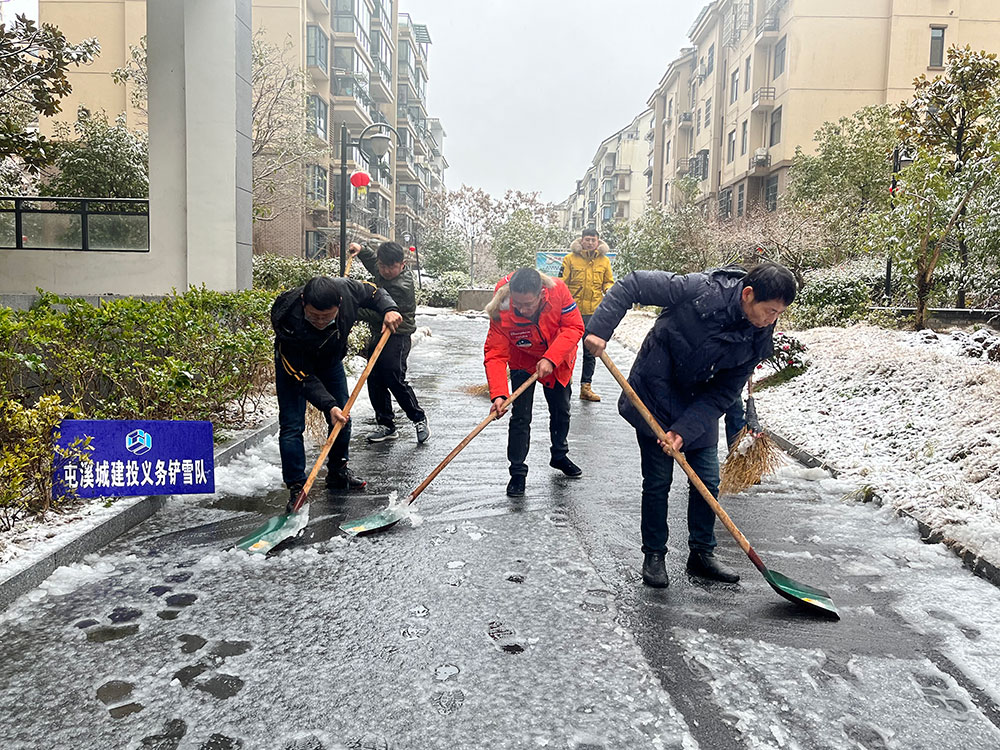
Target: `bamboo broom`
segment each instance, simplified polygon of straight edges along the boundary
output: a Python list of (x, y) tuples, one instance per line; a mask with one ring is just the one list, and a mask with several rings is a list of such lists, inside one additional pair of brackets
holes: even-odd
[(760, 425), (752, 392), (752, 378), (748, 383), (748, 399), (746, 405), (746, 424), (738, 434), (721, 469), (720, 476), (720, 494), (739, 493), (760, 482), (762, 478), (774, 472), (782, 464), (781, 451)]

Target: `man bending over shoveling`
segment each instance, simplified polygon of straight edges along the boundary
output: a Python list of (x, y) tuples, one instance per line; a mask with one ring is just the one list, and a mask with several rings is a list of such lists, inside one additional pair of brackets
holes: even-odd
[[(619, 322), (633, 304), (661, 306), (662, 310), (641, 346), (627, 380), (664, 429), (675, 451), (683, 452), (688, 462), (714, 496), (719, 496), (718, 424), (720, 416), (734, 403), (755, 366), (773, 352), (772, 336), (776, 319), (795, 298), (797, 281), (785, 267), (768, 262), (748, 272), (736, 266), (683, 275), (662, 271), (637, 271), (626, 276), (610, 289), (590, 320), (584, 343), (599, 357)], [(645, 585), (660, 588), (669, 586), (664, 557), (668, 538), (667, 505), (674, 461), (665, 446), (661, 446), (639, 412), (623, 394), (619, 401), (619, 412), (636, 430), (643, 479), (641, 500), (642, 574)], [(722, 582), (738, 582), (739, 576), (715, 557), (714, 513), (695, 487), (688, 485), (689, 573)]]
[[(501, 406), (508, 395), (507, 370), (509, 365), (511, 387), (516, 390), (536, 371), (548, 405), (551, 446), (550, 466), (570, 477), (579, 477), (583, 471), (568, 458), (568, 435), (570, 420), (571, 383), (577, 347), (585, 328), (576, 303), (563, 282), (540, 274), (535, 269), (524, 267), (501, 279), (486, 310), (490, 318), (490, 326), (484, 348), (486, 373), (492, 402), (491, 411), (501, 417), (506, 410)], [(506, 492), (509, 497), (521, 497), (525, 493), (534, 383), (513, 405), (508, 437), (508, 454), (510, 477)]]
[(385, 327), (394, 332), (402, 320), (396, 304), (386, 292), (369, 283), (346, 278), (318, 276), (301, 286), (284, 292), (278, 296), (271, 310), (271, 320), (275, 333), (275, 381), (279, 412), (279, 444), (283, 479), (289, 490), (289, 512), (306, 481), (304, 441), (306, 401), (310, 402), (325, 415), (330, 432), (335, 422), (345, 423), (330, 451), (328, 461), (327, 488), (334, 490), (362, 490), (367, 483), (354, 475), (347, 466), (350, 425), (340, 409), (349, 398), (343, 359), (346, 354), (349, 333), (357, 318), (359, 308), (371, 309), (381, 315)]

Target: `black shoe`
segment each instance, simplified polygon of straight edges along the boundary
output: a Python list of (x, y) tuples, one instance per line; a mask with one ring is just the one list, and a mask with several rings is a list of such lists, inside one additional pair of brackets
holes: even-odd
[(286, 504), (285, 514), (287, 514), (292, 512), (295, 503), (304, 486), (304, 483), (298, 483), (289, 485), (289, 498)]
[(582, 469), (574, 463), (567, 457), (562, 457), (564, 458), (550, 460), (550, 466), (559, 470), (569, 477), (578, 477), (582, 475)]
[(512, 475), (507, 485), (506, 492), (507, 496), (512, 497), (524, 497), (526, 480), (524, 476), (520, 475)]
[(650, 587), (657, 588), (666, 588), (669, 584), (669, 579), (665, 569), (664, 552), (645, 553), (642, 568), (642, 576), (644, 584)]
[(347, 466), (344, 466), (332, 473), (328, 473), (326, 483), (327, 488), (332, 490), (347, 491), (362, 491), (366, 486), (368, 482), (356, 476)]
[(712, 552), (691, 551), (686, 566), (687, 571), (693, 575), (726, 583), (734, 583), (740, 581), (740, 576), (733, 570), (721, 563)]

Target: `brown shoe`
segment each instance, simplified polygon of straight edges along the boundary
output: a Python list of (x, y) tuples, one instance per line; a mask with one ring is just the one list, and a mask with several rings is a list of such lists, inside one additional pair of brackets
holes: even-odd
[(590, 382), (581, 384), (579, 399), (592, 402), (601, 402), (601, 397), (593, 392)]

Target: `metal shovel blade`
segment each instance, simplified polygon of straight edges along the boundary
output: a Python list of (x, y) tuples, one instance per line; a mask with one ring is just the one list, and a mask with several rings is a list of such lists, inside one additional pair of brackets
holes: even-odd
[(358, 536), (388, 528), (396, 523), (407, 515), (406, 507), (400, 506), (392, 506), (362, 518), (346, 521), (340, 525), (340, 529), (350, 536)]
[(829, 594), (825, 591), (794, 580), (778, 572), (766, 568), (762, 573), (767, 581), (775, 591), (788, 600), (829, 617), (839, 620), (840, 616)]
[(261, 526), (237, 542), (235, 547), (253, 554), (265, 554), (281, 542), (298, 534), (308, 523), (309, 516), (308, 505), (304, 504), (298, 512), (288, 513), (270, 518)]

